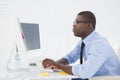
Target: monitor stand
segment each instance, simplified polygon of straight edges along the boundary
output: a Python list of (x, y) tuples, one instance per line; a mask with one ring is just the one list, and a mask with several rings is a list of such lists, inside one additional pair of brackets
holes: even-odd
[[(43, 57), (41, 50), (39, 51), (40, 50), (36, 51), (30, 51), (26, 54), (32, 54), (30, 55), (26, 55), (30, 57), (28, 58), (30, 62), (29, 65), (30, 66), (23, 65), (21, 61), (20, 55), (17, 51), (15, 55), (13, 55), (9, 63), (8, 68), (9, 71), (37, 71), (44, 70), (42, 65), (42, 61), (45, 57), (44, 55)], [(38, 55), (39, 52), (41, 54), (39, 55)], [(36, 53), (36, 55), (33, 54)], [(32, 57), (31, 58), (31, 56), (32, 56)], [(37, 53), (37, 52), (38, 52), (38, 53)]]
[(18, 52), (13, 56), (12, 57), (9, 63), (8, 68), (9, 71), (26, 71), (27, 70), (28, 71), (29, 70), (29, 66), (26, 66), (25, 64), (25, 66), (22, 64), (20, 56)]

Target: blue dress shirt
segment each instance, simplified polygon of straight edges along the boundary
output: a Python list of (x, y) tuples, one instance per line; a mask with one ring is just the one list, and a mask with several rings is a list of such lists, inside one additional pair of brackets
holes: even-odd
[[(72, 71), (75, 76), (79, 76), (81, 78), (89, 78), (94, 76), (98, 76), (113, 75), (120, 75), (120, 64), (118, 58), (115, 53), (113, 49), (107, 40), (99, 34), (97, 32), (93, 31), (90, 35), (86, 37), (83, 41), (85, 44), (85, 46), (83, 52), (83, 56), (84, 60), (83, 64), (79, 64), (75, 65), (72, 67)], [(79, 59), (80, 57), (80, 49), (82, 41), (83, 40), (80, 40), (76, 47), (68, 54), (64, 57), (68, 60), (69, 63), (73, 63)]]

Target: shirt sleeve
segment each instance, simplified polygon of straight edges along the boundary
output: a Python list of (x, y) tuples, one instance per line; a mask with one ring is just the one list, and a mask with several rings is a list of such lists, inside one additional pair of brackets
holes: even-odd
[(68, 60), (69, 64), (73, 63), (79, 59), (80, 53), (80, 48), (81, 40), (74, 49), (63, 58), (66, 58)]
[(72, 67), (72, 71), (75, 76), (79, 76), (81, 78), (88, 78), (93, 76), (98, 70), (105, 62), (109, 55), (108, 53), (110, 53), (111, 49), (110, 51), (111, 48), (106, 43), (102, 43), (98, 41), (99, 42), (92, 43), (91, 47), (89, 48), (88, 53), (87, 60), (82, 64), (78, 64)]

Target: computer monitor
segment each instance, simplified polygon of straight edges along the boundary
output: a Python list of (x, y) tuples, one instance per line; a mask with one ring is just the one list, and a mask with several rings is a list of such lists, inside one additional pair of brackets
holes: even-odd
[[(28, 51), (26, 47), (25, 46), (24, 42), (25, 40), (24, 35), (21, 24), (18, 18), (12, 16), (12, 17), (7, 15), (3, 16), (5, 15), (0, 15), (0, 27), (1, 25), (0, 29), (1, 27), (0, 32), (0, 38), (1, 36), (0, 42), (1, 46), (0, 44), (0, 75), (1, 75), (0, 77), (2, 76), (1, 74), (4, 74), (4, 71), (6, 75), (7, 68), (10, 70), (21, 70), (23, 68), (28, 68), (30, 64), (31, 63), (27, 53)], [(17, 61), (17, 67), (16, 64), (12, 67), (10, 66), (8, 67), (9, 64), (13, 55), (16, 56), (14, 55), (19, 54), (20, 60)], [(43, 56), (41, 56), (43, 52), (41, 50), (38, 52), (40, 55), (37, 54), (34, 59), (34, 61), (37, 61), (35, 60), (38, 56), (40, 57), (36, 60), (38, 60), (39, 58), (39, 61), (43, 59)], [(36, 53), (36, 52), (32, 52), (34, 53), (30, 56), (34, 56), (32, 55)], [(39, 27), (35, 28), (38, 29), (38, 28)], [(18, 63), (19, 61), (20, 63), (20, 64)], [(36, 36), (35, 34), (34, 36)], [(40, 47), (39, 45), (38, 47)], [(18, 67), (19, 66), (21, 67)]]
[[(44, 53), (41, 49), (40, 44), (40, 39), (39, 24), (37, 23), (22, 23), (18, 22), (19, 24), (19, 28), (17, 28), (18, 36), (17, 35), (17, 40), (18, 44), (17, 42), (18, 51), (21, 57), (22, 62), (23, 60), (24, 65), (29, 66), (32, 64), (34, 64), (34, 63), (38, 65), (40, 69), (43, 69), (42, 64), (42, 60), (45, 58)], [(24, 62), (25, 61), (27, 62)]]
[(40, 26), (39, 28), (39, 23), (33, 23), (21, 22), (21, 28), (23, 33), (22, 34), (24, 39), (24, 43), (26, 47), (27, 51), (27, 57), (28, 57), (30, 62), (34, 62), (43, 60), (43, 54), (45, 57), (45, 55), (41, 48), (41, 46), (40, 42), (41, 44), (40, 39), (40, 28), (39, 30)]
[(24, 38), (24, 42), (27, 49), (27, 50), (31, 50), (40, 49), (40, 39), (39, 28), (39, 24), (37, 23), (21, 23), (22, 30), (24, 35), (23, 34)]

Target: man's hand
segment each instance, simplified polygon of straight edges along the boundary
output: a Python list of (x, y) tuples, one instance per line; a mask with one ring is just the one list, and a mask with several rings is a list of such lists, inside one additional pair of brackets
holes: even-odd
[(47, 59), (48, 58), (44, 59), (42, 63), (44, 68), (59, 69), (60, 69), (70, 74), (74, 74), (72, 72), (72, 66), (61, 64), (58, 62), (53, 61), (55, 60)]
[(58, 64), (58, 63), (50, 59), (46, 58), (47, 59), (44, 59), (42, 63), (44, 68), (48, 68), (55, 69), (59, 69)]

